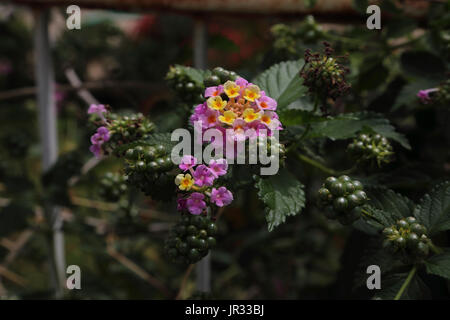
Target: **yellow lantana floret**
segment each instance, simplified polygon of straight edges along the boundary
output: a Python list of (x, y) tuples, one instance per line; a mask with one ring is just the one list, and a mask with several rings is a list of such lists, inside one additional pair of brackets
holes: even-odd
[(232, 125), (237, 116), (233, 111), (229, 110), (227, 112), (226, 110), (222, 116), (219, 116), (219, 121), (220, 121), (227, 124)]
[(253, 102), (261, 96), (260, 92), (260, 88), (256, 85), (248, 85), (244, 91), (244, 98), (249, 101)]
[(219, 96), (214, 96), (207, 99), (207, 103), (208, 107), (214, 110), (221, 110), (226, 106), (227, 102), (228, 101), (223, 101), (221, 97)]
[(261, 113), (255, 113), (254, 109), (250, 108), (246, 108), (248, 109), (245, 109), (243, 115), (244, 121), (249, 122), (251, 122), (260, 119), (261, 115)]
[(193, 180), (191, 175), (189, 174), (178, 174), (175, 179), (175, 184), (178, 185), (180, 190), (187, 191), (191, 189), (194, 183), (194, 180)]
[(240, 95), (240, 86), (238, 86), (235, 82), (228, 80), (230, 81), (226, 81), (224, 85), (224, 91), (229, 98), (234, 98)]

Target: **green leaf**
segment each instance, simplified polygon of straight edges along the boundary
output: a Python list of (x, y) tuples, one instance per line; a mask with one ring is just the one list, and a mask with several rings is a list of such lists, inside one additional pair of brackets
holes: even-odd
[(368, 211), (372, 213), (386, 227), (394, 224), (398, 220), (405, 217), (412, 216), (414, 211), (415, 205), (410, 199), (389, 189), (376, 187), (365, 188), (369, 198), (369, 204), (372, 209), (368, 207)]
[[(394, 299), (400, 289), (408, 276), (408, 273), (396, 273), (383, 278), (382, 280), (381, 287), (382, 287), (381, 292), (375, 294), (375, 298), (382, 299), (390, 300)], [(423, 282), (416, 273), (411, 280), (408, 286), (403, 293), (400, 299), (403, 300), (407, 300), (424, 299), (429, 297), (429, 289)]]
[(423, 50), (417, 50), (415, 51), (407, 51), (402, 54), (400, 59), (402, 68), (406, 74), (415, 77), (420, 78), (424, 77), (431, 78), (437, 78), (442, 79), (445, 77), (445, 73), (446, 67), (444, 63), (441, 58), (430, 52)]
[(407, 149), (411, 148), (407, 139), (401, 134), (395, 131), (395, 128), (391, 125), (389, 121), (379, 114), (371, 112), (360, 112), (358, 113), (351, 113), (345, 114), (335, 117), (330, 117), (325, 121), (313, 124), (312, 129), (308, 135), (308, 138), (328, 137), (333, 140), (340, 139), (347, 139), (356, 136), (356, 133), (366, 128), (369, 128), (378, 133), (388, 138), (395, 140)]
[(305, 204), (305, 199), (304, 186), (290, 172), (285, 169), (281, 169), (278, 174), (265, 178), (255, 176), (255, 186), (258, 190), (258, 196), (264, 203), (266, 207), (266, 219), (268, 223), (268, 230), (271, 231), (279, 225), (285, 222), (287, 216), (292, 216), (297, 214), (301, 211)]
[(436, 275), (450, 280), (450, 250), (449, 250), (442, 254), (436, 255), (425, 261), (425, 265), (426, 267), (427, 273)]
[(295, 101), (304, 96), (307, 91), (306, 87), (302, 85), (303, 80), (299, 75), (299, 73), (304, 64), (304, 60), (302, 59), (296, 61), (292, 61), (282, 62), (271, 67), (253, 80), (252, 82), (256, 84), (269, 96), (276, 100), (278, 105), (278, 110), (282, 110)]
[(311, 112), (303, 110), (293, 109), (288, 109), (280, 113), (280, 120), (284, 126), (299, 125), (315, 122), (325, 121), (324, 117), (317, 115), (316, 115)]
[(430, 234), (431, 235), (441, 231), (450, 230), (450, 181), (447, 181), (438, 185), (428, 194), (423, 197), (420, 202), (414, 213), (415, 217), (423, 224), (427, 227)]

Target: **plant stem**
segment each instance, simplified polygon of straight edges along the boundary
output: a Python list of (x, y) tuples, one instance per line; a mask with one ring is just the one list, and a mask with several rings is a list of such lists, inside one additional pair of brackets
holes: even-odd
[(339, 173), (334, 170), (330, 168), (329, 168), (315, 160), (308, 157), (302, 154), (298, 153), (297, 152), (297, 157), (299, 160), (311, 165), (326, 173), (330, 175), (336, 175)]
[(415, 265), (410, 271), (406, 279), (397, 293), (394, 299), (395, 300), (399, 300), (402, 296), (404, 292), (408, 286), (411, 281), (417, 270), (417, 268)]
[(430, 241), (428, 244), (428, 245), (432, 251), (436, 254), (440, 254), (444, 252), (443, 251), (441, 248), (437, 247)]

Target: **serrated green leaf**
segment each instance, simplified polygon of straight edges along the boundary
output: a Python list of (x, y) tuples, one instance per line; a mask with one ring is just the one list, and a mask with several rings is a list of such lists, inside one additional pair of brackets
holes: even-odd
[[(397, 294), (408, 276), (408, 273), (396, 273), (383, 278), (381, 284), (381, 292), (375, 294), (375, 297), (379, 299), (390, 300), (394, 299)], [(420, 278), (416, 273), (411, 280), (408, 286), (403, 293), (400, 299), (403, 300), (410, 300), (423, 299), (429, 297), (429, 289)]]
[(446, 230), (450, 230), (450, 181), (447, 181), (438, 185), (428, 194), (423, 197), (420, 202), (414, 213), (415, 217), (423, 224), (427, 227), (430, 235)]
[(309, 134), (308, 133), (308, 138), (314, 138), (327, 137), (333, 140), (340, 139), (347, 139), (356, 136), (357, 132), (361, 131), (366, 128), (369, 128), (378, 133), (399, 143), (407, 149), (411, 148), (407, 139), (401, 134), (395, 131), (395, 128), (391, 125), (389, 121), (379, 114), (371, 112), (360, 112), (358, 113), (350, 113), (334, 117), (330, 117), (325, 121), (313, 124)]
[(256, 84), (269, 96), (276, 100), (278, 105), (277, 109), (282, 110), (306, 94), (307, 90), (302, 84), (303, 80), (299, 75), (299, 73), (304, 64), (304, 60), (302, 59), (296, 61), (292, 61), (282, 62), (271, 67), (253, 80), (252, 82)]
[(256, 182), (255, 185), (258, 190), (258, 196), (264, 203), (266, 207), (266, 219), (268, 223), (268, 229), (271, 231), (280, 224), (285, 222), (287, 216), (292, 216), (297, 214), (301, 211), (305, 204), (305, 198), (304, 187), (287, 169), (281, 169), (278, 174), (271, 176), (267, 178), (255, 177)]
[(426, 267), (427, 273), (437, 275), (441, 277), (443, 277), (450, 280), (450, 251), (448, 248), (447, 251), (441, 254), (437, 255), (436, 255), (425, 261), (425, 265)]
[(392, 225), (398, 220), (405, 217), (412, 216), (414, 211), (415, 205), (411, 200), (391, 190), (378, 187), (365, 188), (369, 198), (369, 207), (366, 209), (385, 227)]

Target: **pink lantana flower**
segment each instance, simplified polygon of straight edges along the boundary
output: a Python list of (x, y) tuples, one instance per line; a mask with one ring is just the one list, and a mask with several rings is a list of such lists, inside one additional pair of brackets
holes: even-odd
[(197, 163), (197, 159), (194, 157), (190, 155), (186, 155), (182, 157), (179, 167), (181, 170), (186, 171), (194, 167)]
[(212, 202), (216, 204), (218, 207), (222, 207), (227, 205), (231, 203), (233, 200), (233, 196), (231, 192), (225, 187), (222, 186), (217, 189), (215, 188), (212, 189), (210, 198)]
[(205, 98), (211, 97), (218, 96), (224, 92), (223, 87), (223, 85), (218, 85), (220, 86), (215, 86), (206, 88), (204, 94)]
[(430, 98), (430, 93), (437, 91), (438, 91), (438, 88), (432, 88), (424, 90), (419, 90), (418, 94), (417, 92), (417, 96), (421, 101), (422, 103), (427, 104), (432, 101), (431, 96)]
[(220, 159), (216, 160), (212, 159), (209, 163), (209, 168), (214, 177), (217, 178), (220, 176), (225, 175), (227, 172), (228, 164), (226, 160), (227, 159)]
[(96, 114), (101, 117), (103, 117), (103, 113), (106, 113), (107, 111), (104, 105), (100, 104), (100, 105), (91, 104), (88, 110), (88, 114)]
[(276, 100), (268, 96), (264, 95), (263, 94), (260, 98), (255, 101), (259, 109), (264, 111), (267, 110), (276, 110), (277, 104)]
[(207, 166), (203, 165), (199, 165), (195, 170), (193, 175), (195, 180), (195, 184), (200, 187), (207, 186), (212, 186), (215, 178), (211, 171)]
[(204, 209), (206, 208), (206, 204), (204, 200), (204, 194), (197, 192), (193, 192), (187, 200), (186, 203), (188, 210), (191, 214), (197, 215), (201, 214)]
[(101, 145), (99, 144), (94, 144), (92, 145), (91, 145), (89, 149), (95, 156), (95, 157), (99, 158), (101, 154)]

